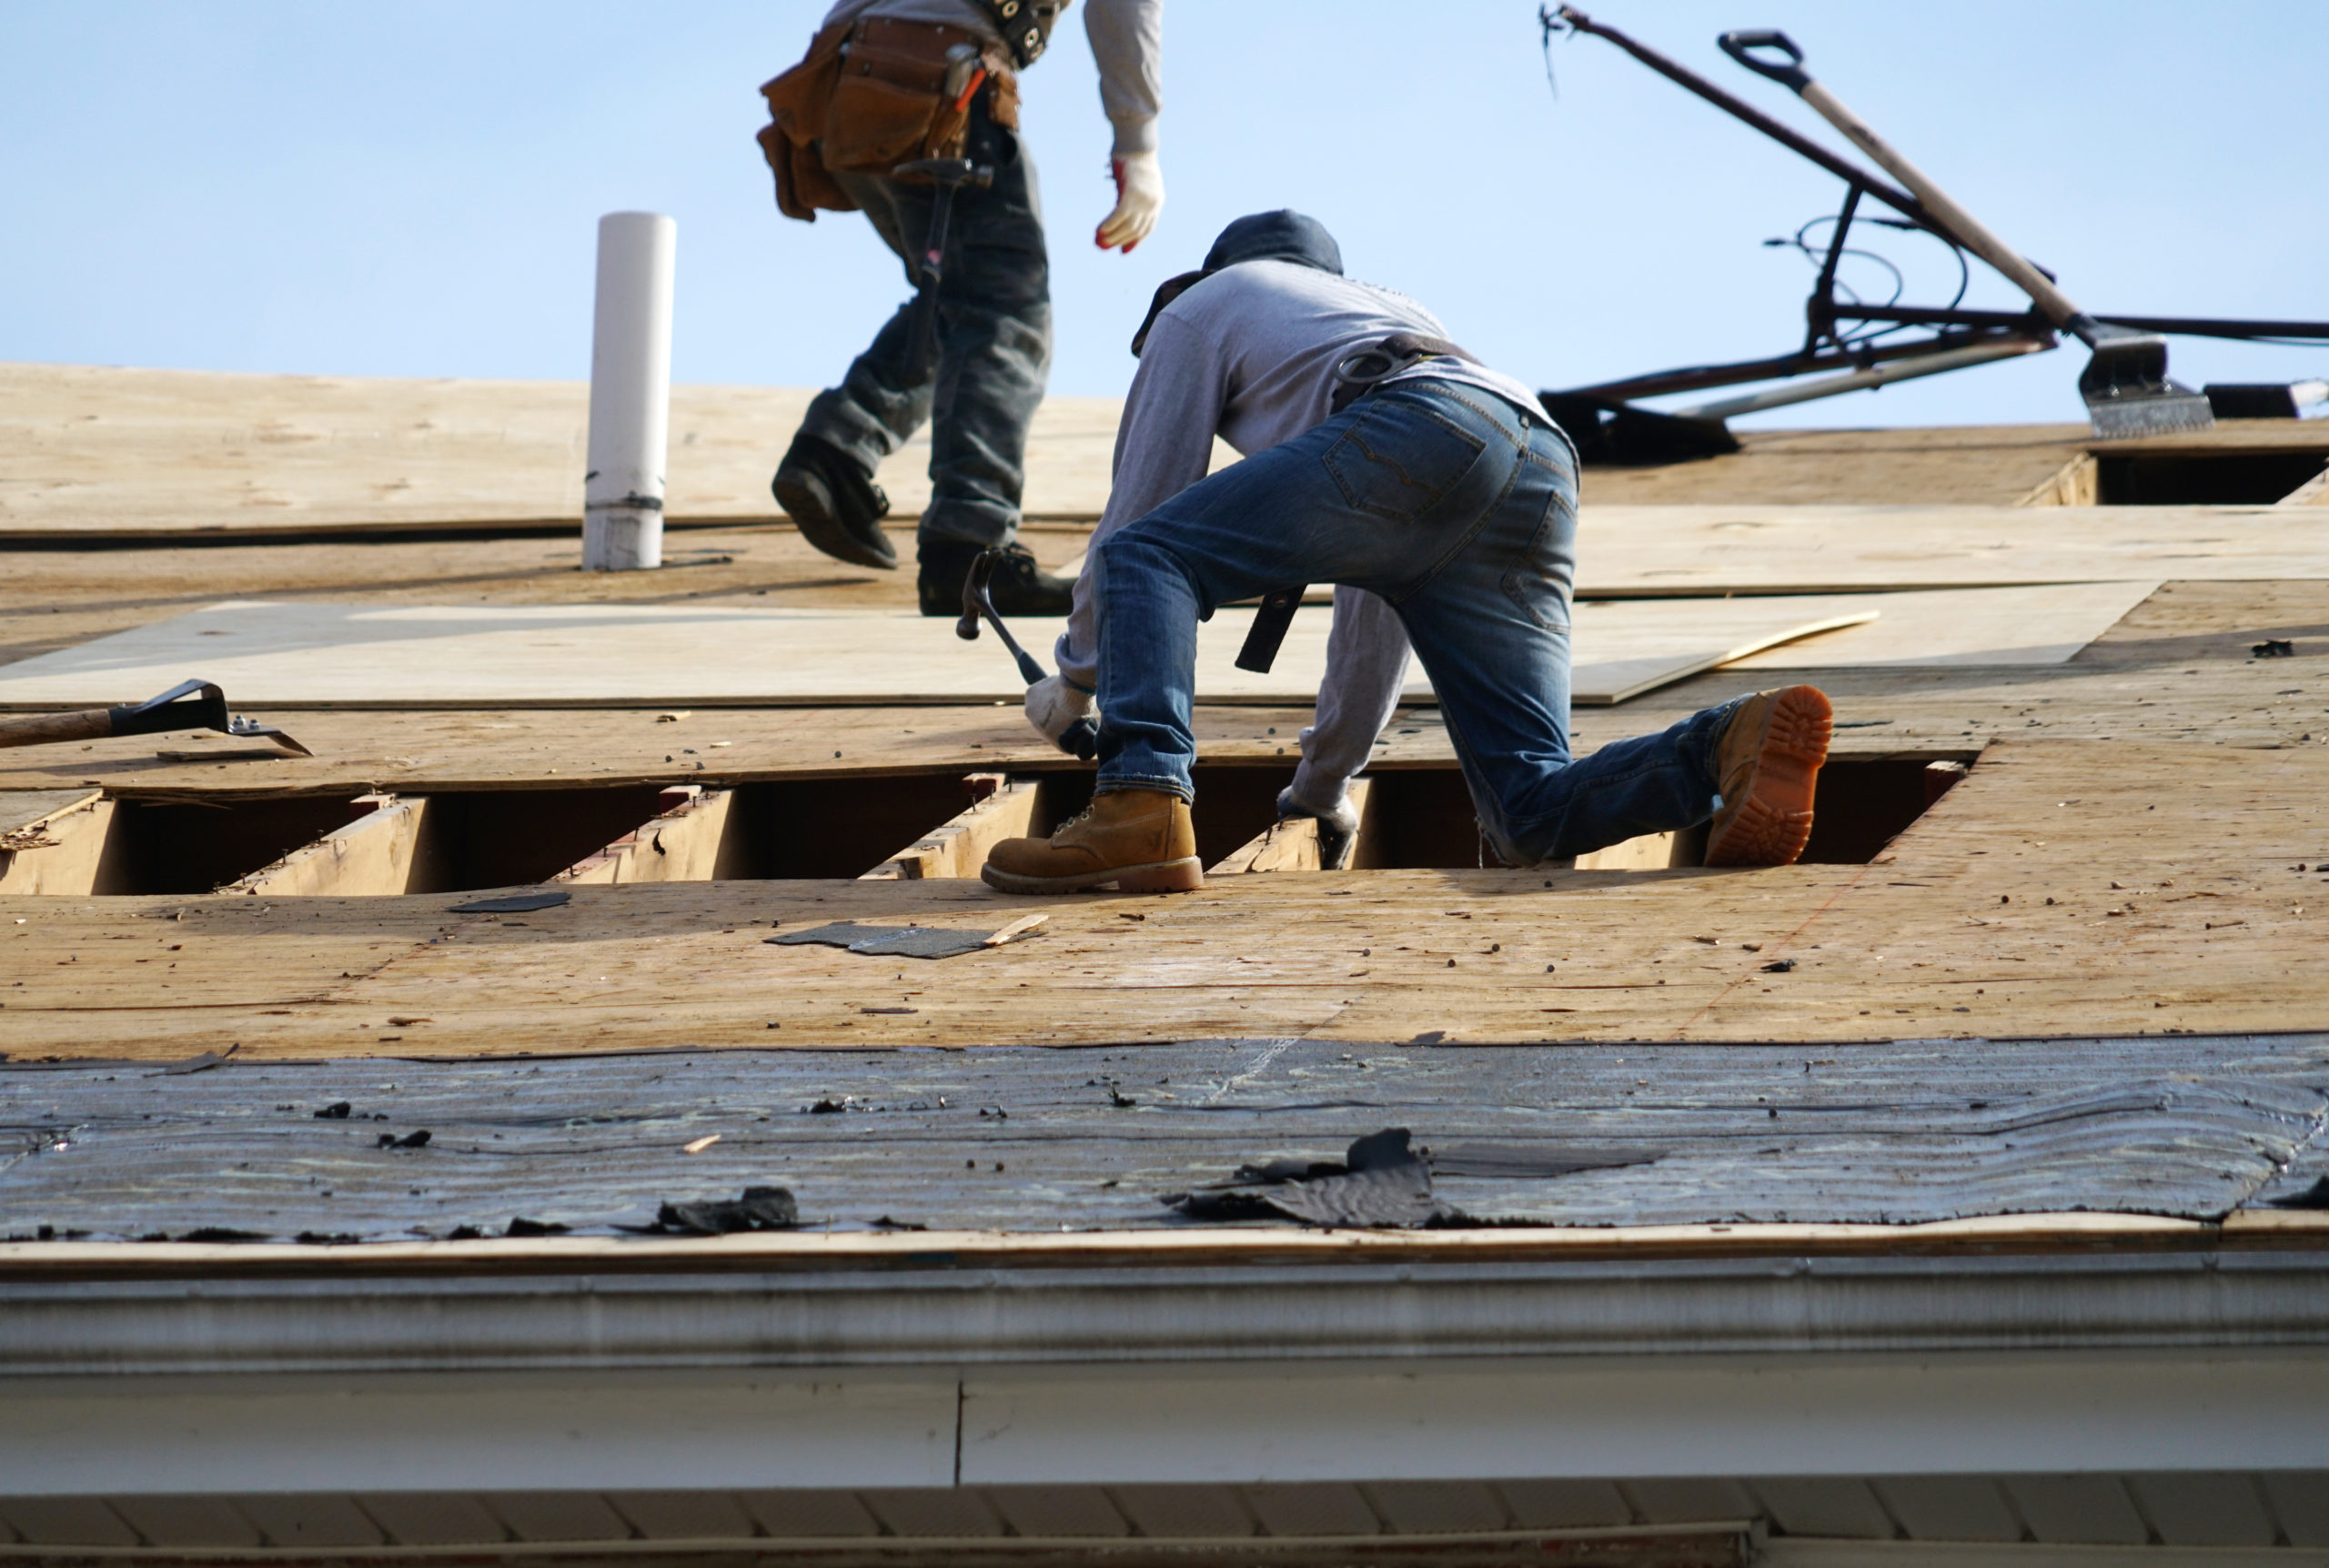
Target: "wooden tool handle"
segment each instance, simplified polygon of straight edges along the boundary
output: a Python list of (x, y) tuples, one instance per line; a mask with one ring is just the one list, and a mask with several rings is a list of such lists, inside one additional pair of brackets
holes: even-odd
[(1822, 85), (1808, 79), (1800, 90), (1800, 96), (1863, 152), (1898, 179), (1964, 245), (2026, 293), (2042, 315), (2058, 327), (2067, 327), (2082, 313), (2053, 283), (1949, 196)]
[(1771, 28), (1725, 32), (1717, 42), (1739, 64), (1794, 91), (1871, 159), (1900, 181), (1954, 238), (2021, 288), (2048, 319), (2093, 343), (2092, 320), (2040, 271), (1959, 205), (1864, 121), (1803, 69), (1804, 52), (1782, 32)]
[(0, 748), (6, 748), (105, 738), (113, 733), (109, 710), (98, 709), (0, 719)]

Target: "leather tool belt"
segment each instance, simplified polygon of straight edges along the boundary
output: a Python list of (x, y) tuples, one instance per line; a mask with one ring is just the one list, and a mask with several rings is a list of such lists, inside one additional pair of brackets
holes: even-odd
[(973, 31), (944, 25), (877, 16), (844, 21), (818, 33), (802, 62), (761, 86), (772, 117), (758, 137), (776, 180), (778, 206), (787, 216), (812, 222), (817, 210), (856, 211), (857, 205), (832, 176), (835, 170), (888, 175), (899, 163), (963, 156), (973, 101), (984, 90), (992, 123), (1006, 130), (1017, 129), (1019, 101), (1011, 55), (1002, 45)]
[[(1335, 388), (1330, 397), (1331, 415), (1339, 415), (1362, 397), (1427, 358), (1451, 357), (1477, 365), (1477, 358), (1447, 339), (1401, 332), (1345, 357), (1334, 368)], [(1265, 594), (1235, 662), (1237, 668), (1258, 673), (1268, 673), (1307, 589), (1306, 583)]]

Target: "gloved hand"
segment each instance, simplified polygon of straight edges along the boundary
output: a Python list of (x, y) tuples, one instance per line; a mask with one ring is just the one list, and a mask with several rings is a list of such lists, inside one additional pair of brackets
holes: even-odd
[(1074, 686), (1055, 673), (1028, 687), (1025, 701), (1025, 714), (1033, 728), (1056, 744), (1071, 725), (1082, 719), (1094, 716), (1095, 707), (1094, 696)]
[(1154, 151), (1127, 154), (1112, 161), (1112, 170), (1118, 192), (1118, 202), (1095, 232), (1095, 243), (1101, 249), (1118, 248), (1126, 255), (1153, 231), (1165, 198), (1157, 156)]
[(1347, 869), (1353, 854), (1360, 819), (1346, 791), (1329, 807), (1308, 801), (1296, 795), (1294, 786), (1288, 786), (1277, 795), (1276, 809), (1279, 820), (1306, 817), (1316, 819), (1322, 869)]

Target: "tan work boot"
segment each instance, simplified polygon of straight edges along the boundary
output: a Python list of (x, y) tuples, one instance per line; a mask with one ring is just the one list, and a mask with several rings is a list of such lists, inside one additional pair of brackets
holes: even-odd
[(1193, 890), (1205, 885), (1188, 805), (1172, 791), (1124, 788), (1095, 796), (1088, 809), (1044, 839), (1016, 838), (996, 844), (981, 871), (983, 881), (1000, 890), (1016, 893), (1059, 893), (1113, 883), (1124, 892)]
[(1833, 726), (1830, 699), (1815, 687), (1795, 686), (1757, 694), (1741, 701), (1717, 744), (1716, 769), (1722, 805), (1712, 819), (1705, 859), (1706, 865), (1783, 866), (1795, 862), (1810, 837), (1817, 776), (1826, 756)]

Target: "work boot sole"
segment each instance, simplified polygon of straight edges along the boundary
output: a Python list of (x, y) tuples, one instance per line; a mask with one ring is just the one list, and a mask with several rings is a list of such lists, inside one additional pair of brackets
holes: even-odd
[(1757, 758), (1743, 799), (1726, 802), (1712, 822), (1704, 864), (1710, 866), (1782, 866), (1793, 863), (1804, 850), (1811, 832), (1817, 776), (1826, 756), (1832, 732), (1832, 708), (1827, 697), (1816, 688), (1797, 685), (1777, 693), (1766, 718)]
[(1198, 890), (1205, 885), (1202, 862), (1195, 857), (1055, 877), (1027, 876), (1003, 870), (990, 863), (982, 867), (981, 878), (990, 886), (1005, 892), (1022, 894), (1044, 894), (1075, 891), (1114, 884), (1123, 892), (1164, 892)]
[(873, 536), (870, 540), (851, 530), (839, 516), (822, 481), (810, 475), (780, 471), (771, 483), (771, 493), (808, 542), (827, 556), (852, 564), (882, 570), (896, 569), (898, 557), (877, 522), (871, 525)]

